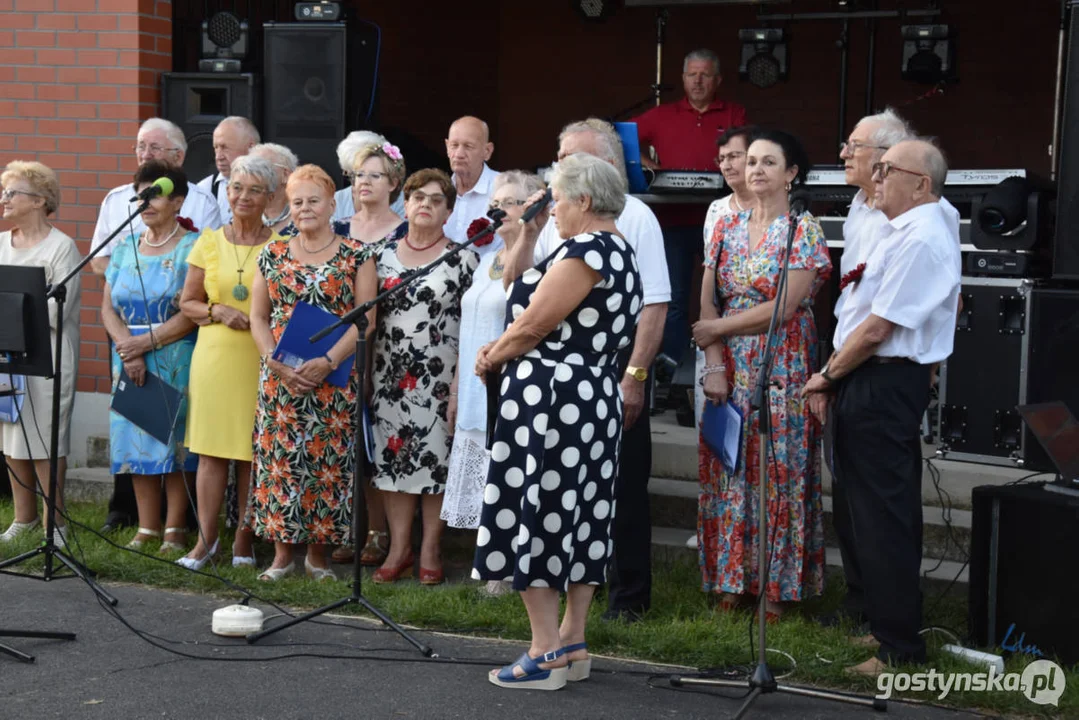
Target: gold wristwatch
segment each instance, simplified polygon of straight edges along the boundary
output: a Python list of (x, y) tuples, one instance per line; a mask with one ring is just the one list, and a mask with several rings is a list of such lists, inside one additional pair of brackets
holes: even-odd
[(638, 382), (644, 382), (648, 376), (648, 371), (644, 368), (632, 366), (627, 366), (626, 371), (625, 372)]

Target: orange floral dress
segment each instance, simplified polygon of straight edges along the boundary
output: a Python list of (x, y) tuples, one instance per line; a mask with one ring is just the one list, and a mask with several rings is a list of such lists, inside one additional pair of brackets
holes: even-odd
[[(350, 541), (353, 458), (353, 414), (359, 385), (354, 372), (346, 389), (325, 382), (312, 392), (294, 397), (263, 361), (260, 372), (260, 385), (254, 430), (253, 483), (251, 497), (252, 526), (259, 537), (280, 543), (345, 544)], [(288, 238), (269, 242), (259, 256), (258, 265), (266, 282), (271, 302), (270, 328), (276, 341), (280, 339), (297, 301), (302, 301), (340, 316), (355, 306), (354, 279), (361, 265), (370, 257), (370, 251), (356, 241), (342, 238), (335, 256), (322, 265), (304, 265), (291, 256)]]

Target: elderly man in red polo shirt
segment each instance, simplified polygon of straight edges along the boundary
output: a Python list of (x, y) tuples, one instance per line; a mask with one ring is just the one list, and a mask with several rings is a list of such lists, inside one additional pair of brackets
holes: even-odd
[[(746, 125), (746, 108), (736, 103), (717, 99), (716, 94), (722, 80), (718, 56), (709, 49), (697, 49), (685, 55), (683, 71), (684, 99), (658, 106), (635, 118), (643, 154), (646, 147), (654, 148), (656, 161), (641, 157), (644, 163), (652, 168), (707, 171), (716, 171), (716, 140), (726, 129)], [(665, 205), (654, 209), (662, 227), (671, 285), (671, 297), (664, 332), (663, 353), (676, 362), (681, 362), (689, 343), (690, 335), (688, 314), (695, 268), (699, 266), (703, 252), (700, 236), (707, 205), (700, 203), (689, 205)]]

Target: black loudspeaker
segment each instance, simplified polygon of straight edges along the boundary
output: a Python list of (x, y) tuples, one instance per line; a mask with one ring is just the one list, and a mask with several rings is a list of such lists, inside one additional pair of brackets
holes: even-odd
[(1015, 406), (1061, 400), (1079, 417), (1079, 290), (1042, 287), (1028, 280), (963, 277), (963, 310), (958, 316), (954, 348), (941, 373), (939, 446), (947, 459), (1016, 466), (1035, 471), (1054, 471), (1054, 466), (1037, 439), (1027, 429)]
[(1057, 216), (1053, 258), (1053, 276), (1057, 278), (1079, 279), (1079, 7), (1071, 7), (1069, 22), (1065, 77), (1063, 111), (1058, 156)]
[(335, 148), (347, 133), (348, 99), (346, 89), (347, 46), (345, 25), (341, 23), (268, 23), (264, 24), (264, 122), (266, 140), (288, 146), (302, 162), (318, 164), (336, 179), (340, 175)]
[(249, 73), (236, 74), (218, 73), (164, 73), (162, 81), (162, 117), (176, 124), (184, 131), (188, 144), (184, 165), (184, 170), (189, 180), (194, 183), (216, 171), (214, 157), (212, 134), (217, 124), (226, 117), (235, 115), (250, 118), (258, 127), (259, 121), (256, 83), (254, 75)]
[(1060, 561), (1079, 547), (1079, 496), (1049, 490), (1041, 484), (1011, 486), (979, 486), (972, 490), (972, 533), (968, 591), (970, 634), (978, 646), (1035, 655), (1034, 649), (1047, 659), (1058, 658), (1064, 665), (1079, 662), (1079, 623), (1074, 622), (1076, 599), (1079, 595), (1079, 574), (1067, 570)]

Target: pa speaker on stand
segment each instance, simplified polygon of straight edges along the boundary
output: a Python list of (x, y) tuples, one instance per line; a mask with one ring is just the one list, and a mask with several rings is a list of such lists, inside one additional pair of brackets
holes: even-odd
[(164, 73), (162, 83), (162, 116), (180, 127), (187, 138), (188, 146), (183, 169), (191, 182), (196, 182), (215, 171), (212, 134), (218, 123), (227, 116), (244, 116), (259, 125), (257, 94), (255, 76), (250, 73)]

